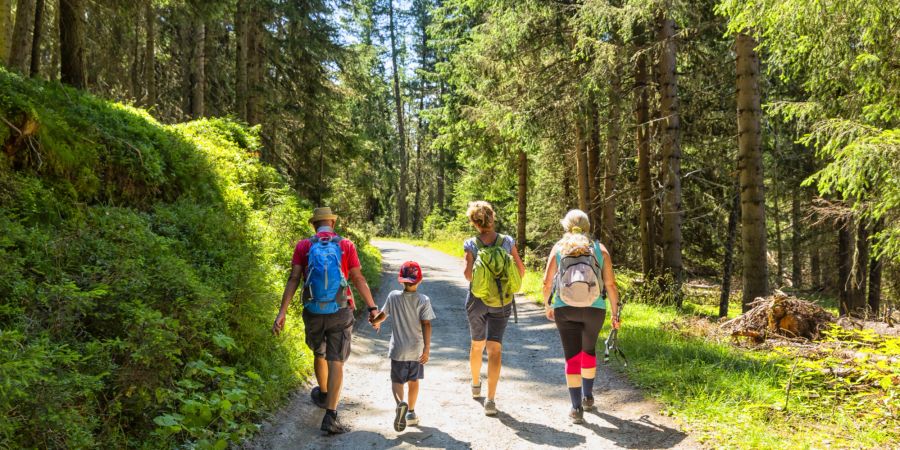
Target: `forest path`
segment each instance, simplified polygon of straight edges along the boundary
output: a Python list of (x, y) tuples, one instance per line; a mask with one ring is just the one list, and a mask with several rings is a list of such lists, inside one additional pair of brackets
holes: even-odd
[(483, 415), (482, 400), (471, 398), (468, 362), (469, 336), (464, 306), (467, 284), (462, 275), (464, 260), (431, 249), (390, 241), (374, 241), (383, 255), (382, 287), (375, 298), (380, 307), (390, 290), (397, 289), (396, 274), (402, 261), (415, 260), (421, 264), (425, 278), (420, 291), (430, 297), (437, 317), (433, 322), (433, 336), (430, 360), (427, 364), (416, 409), (422, 425), (398, 433), (393, 430), (394, 404), (390, 387), (390, 361), (387, 355), (391, 321), (385, 323), (379, 335), (365, 321), (358, 321), (353, 338), (352, 354), (346, 366), (339, 416), (352, 430), (344, 435), (323, 436), (319, 429), (323, 412), (310, 402), (308, 387), (302, 390), (260, 430), (259, 436), (245, 447), (256, 449), (381, 448), (465, 448), (492, 449), (523, 448), (695, 448), (699, 445), (679, 429), (672, 419), (659, 414), (659, 407), (608, 367), (599, 365), (595, 393), (599, 411), (585, 412), (585, 424), (572, 424), (567, 415), (571, 404), (564, 386), (562, 351), (554, 325), (545, 318), (541, 307), (520, 297), (518, 305), (519, 324), (510, 322), (504, 338), (503, 367), (496, 400), (500, 413), (493, 418)]

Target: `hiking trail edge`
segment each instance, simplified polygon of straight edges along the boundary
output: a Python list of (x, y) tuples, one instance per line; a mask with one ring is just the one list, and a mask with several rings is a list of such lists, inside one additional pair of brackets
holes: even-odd
[(352, 355), (346, 364), (339, 416), (352, 430), (344, 435), (324, 436), (319, 428), (324, 411), (311, 403), (308, 385), (296, 392), (285, 407), (263, 424), (257, 437), (241, 446), (248, 449), (391, 448), (464, 448), (487, 449), (540, 448), (642, 449), (702, 447), (692, 437), (681, 431), (674, 420), (659, 413), (660, 407), (605, 364), (599, 363), (595, 385), (596, 411), (585, 411), (585, 424), (572, 424), (567, 415), (571, 405), (565, 387), (563, 357), (558, 334), (553, 323), (545, 319), (542, 307), (518, 297), (519, 323), (510, 322), (504, 337), (503, 367), (496, 400), (500, 413), (493, 418), (484, 415), (481, 399), (471, 398), (468, 362), (469, 336), (464, 304), (468, 284), (462, 275), (465, 261), (435, 250), (397, 242), (376, 240), (372, 243), (383, 253), (382, 283), (375, 299), (380, 308), (389, 292), (399, 288), (396, 278), (399, 267), (406, 259), (421, 263), (424, 279), (419, 291), (430, 297), (437, 317), (432, 323), (433, 331), (430, 359), (426, 366), (416, 411), (420, 418), (420, 425), (398, 433), (393, 430), (394, 406), (389, 375), (390, 361), (387, 355), (391, 321), (385, 323), (377, 334), (364, 319), (358, 319), (353, 337)]

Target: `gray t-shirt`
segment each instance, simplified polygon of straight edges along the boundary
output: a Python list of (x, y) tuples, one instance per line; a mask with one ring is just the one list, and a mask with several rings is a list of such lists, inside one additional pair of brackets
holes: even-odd
[(435, 319), (430, 299), (426, 295), (416, 292), (408, 292), (396, 290), (389, 294), (382, 309), (392, 321), (392, 332), (389, 350), (389, 355), (392, 360), (401, 361), (417, 361), (423, 352), (424, 348), (424, 339), (421, 321)]
[[(497, 240), (502, 239), (504, 240), (500, 243), (501, 247), (511, 254), (512, 253), (512, 249), (515, 245), (515, 240), (510, 236), (506, 235), (498, 234)], [(463, 246), (465, 252), (469, 252), (475, 257), (477, 256), (478, 248), (476, 243), (477, 237), (473, 237), (465, 240)], [(496, 245), (492, 243), (491, 245)]]

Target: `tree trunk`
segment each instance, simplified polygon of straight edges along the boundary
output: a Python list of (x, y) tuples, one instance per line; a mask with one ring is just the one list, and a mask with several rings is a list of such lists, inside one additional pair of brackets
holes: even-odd
[(445, 211), (445, 166), (444, 159), (445, 159), (443, 147), (438, 147), (438, 164), (437, 171), (438, 169), (437, 184), (437, 203), (439, 212), (442, 213)]
[(869, 244), (868, 239), (869, 235), (865, 220), (859, 219), (857, 229), (856, 251), (855, 253), (856, 259), (854, 267), (854, 277), (852, 289), (853, 301), (853, 309), (863, 315), (867, 305), (867, 291), (869, 255)]
[(235, 64), (235, 109), (239, 118), (246, 121), (247, 119), (247, 95), (248, 87), (247, 78), (248, 42), (247, 0), (238, 0), (236, 5), (235, 24), (236, 59)]
[(734, 245), (736, 237), (737, 227), (737, 223), (739, 219), (741, 205), (740, 200), (740, 185), (736, 182), (734, 188), (733, 198), (728, 220), (728, 225), (725, 246), (725, 257), (723, 267), (723, 274), (719, 308), (719, 317), (726, 317), (728, 313), (732, 274), (733, 276), (733, 267)]
[(526, 249), (527, 199), (527, 190), (528, 162), (526, 153), (520, 149), (518, 153), (518, 191), (517, 228), (517, 236), (516, 241), (520, 254), (524, 259), (524, 253)]
[(35, 8), (34, 25), (33, 37), (31, 47), (30, 76), (33, 77), (40, 77), (41, 57), (40, 50), (43, 31), (43, 21), (45, 2), (44, 0), (37, 0)]
[(792, 228), (791, 250), (792, 254), (792, 282), (795, 289), (800, 289), (802, 285), (802, 266), (801, 243), (802, 239), (801, 226), (801, 211), (799, 189), (794, 189), (792, 196), (791, 220)]
[(206, 79), (205, 69), (206, 61), (205, 54), (206, 32), (206, 26), (202, 18), (199, 14), (194, 20), (192, 34), (193, 32), (191, 56), (190, 89), (190, 113), (192, 118), (197, 119), (205, 116), (205, 101)]
[(144, 18), (145, 22), (146, 40), (144, 51), (143, 72), (143, 82), (146, 87), (146, 98), (143, 105), (150, 106), (155, 105), (157, 100), (156, 60), (155, 59), (155, 34), (156, 13), (152, 1), (145, 4)]
[(650, 163), (650, 152), (648, 96), (648, 64), (646, 52), (639, 45), (635, 70), (635, 107), (636, 137), (638, 156), (638, 180), (640, 200), (640, 209), (639, 224), (641, 240), (642, 270), (645, 280), (651, 276), (655, 269), (655, 231), (652, 206), (653, 202), (653, 193), (651, 184)]
[(393, 0), (389, 0), (388, 4), (389, 20), (389, 31), (391, 51), (393, 78), (393, 91), (395, 102), (396, 117), (398, 130), (399, 158), (400, 165), (399, 184), (397, 203), (399, 228), (404, 231), (408, 230), (407, 191), (407, 175), (406, 136), (404, 127), (403, 108), (402, 99), (400, 93), (400, 85), (398, 63), (398, 53), (396, 39), (396, 30)]
[(810, 267), (812, 282), (812, 287), (814, 290), (818, 290), (822, 288), (822, 283), (820, 261), (820, 252), (818, 242), (817, 244), (818, 239), (813, 239), (812, 246), (810, 252)]
[(578, 185), (578, 201), (579, 209), (585, 212), (590, 212), (590, 195), (588, 165), (587, 163), (586, 134), (584, 129), (583, 118), (580, 110), (577, 110), (575, 118), (575, 145), (576, 167), (576, 174)]
[(8, 61), (13, 28), (12, 24), (11, 1), (9, 0), (0, 0), (0, 64), (4, 64)]
[(264, 68), (266, 63), (265, 56), (266, 49), (263, 40), (263, 16), (259, 6), (253, 5), (249, 9), (247, 24), (247, 65), (246, 120), (248, 124), (253, 125), (259, 124), (261, 120), (261, 94), (264, 88), (263, 83)]
[[(869, 288), (867, 302), (869, 309), (874, 313), (877, 319), (880, 312), (881, 302), (882, 268), (882, 258), (873, 256), (870, 261), (869, 284)], [(871, 232), (874, 237), (883, 230), (884, 219), (880, 219), (874, 223)]]
[(851, 243), (850, 220), (846, 218), (840, 218), (836, 223), (838, 230), (838, 250), (837, 254), (838, 262), (838, 277), (839, 305), (839, 315), (844, 316), (851, 312), (851, 287), (852, 283), (851, 276), (851, 268), (852, 264), (851, 255)]
[(780, 289), (784, 284), (784, 255), (782, 242), (783, 242), (782, 236), (781, 215), (778, 192), (776, 191), (773, 199), (774, 203), (774, 209), (773, 213), (775, 224), (777, 259), (776, 257), (777, 267), (776, 284)]
[(59, 4), (60, 14), (60, 21), (59, 26), (60, 32), (61, 82), (80, 89), (86, 88), (86, 78), (84, 52), (84, 37), (85, 19), (84, 0), (60, 0)]
[(761, 115), (759, 81), (759, 60), (756, 51), (756, 41), (747, 34), (739, 33), (736, 37), (736, 70), (738, 137), (738, 168), (740, 175), (742, 228), (743, 280), (742, 310), (746, 312), (756, 297), (768, 295), (767, 244), (765, 214), (765, 199), (761, 142)]
[(600, 139), (600, 121), (598, 109), (596, 103), (591, 99), (588, 104), (586, 121), (588, 134), (587, 147), (587, 161), (589, 188), (589, 215), (591, 226), (591, 233), (594, 239), (600, 239), (602, 226), (602, 213), (601, 200), (603, 188), (603, 182), (600, 169), (600, 154), (601, 150)]
[(664, 195), (662, 206), (662, 231), (663, 261), (665, 269), (671, 273), (675, 284), (674, 289), (677, 304), (680, 308), (682, 302), (681, 285), (683, 277), (682, 238), (681, 226), (683, 213), (682, 208), (681, 173), (680, 124), (678, 92), (677, 88), (675, 26), (673, 19), (666, 17), (661, 13), (657, 19), (657, 39), (663, 43), (659, 56), (658, 67), (660, 78), (659, 86), (662, 142), (661, 148)]
[(59, 80), (60, 68), (60, 61), (61, 45), (59, 37), (60, 33), (60, 9), (57, 3), (57, 7), (54, 8), (54, 15), (50, 35), (58, 38), (50, 40), (52, 47), (50, 53), (50, 70), (48, 76), (48, 80), (55, 81)]
[(28, 60), (32, 38), (32, 31), (34, 22), (35, 10), (35, 0), (18, 0), (16, 10), (16, 17), (12, 40), (8, 66), (12, 70), (27, 76), (29, 67)]
[(607, 124), (607, 143), (602, 204), (601, 234), (600, 238), (611, 254), (615, 254), (615, 249), (619, 246), (615, 240), (616, 200), (615, 190), (618, 173), (619, 142), (620, 138), (621, 100), (622, 92), (621, 81), (621, 46), (617, 46), (614, 70), (609, 85), (609, 96), (610, 100), (609, 113)]

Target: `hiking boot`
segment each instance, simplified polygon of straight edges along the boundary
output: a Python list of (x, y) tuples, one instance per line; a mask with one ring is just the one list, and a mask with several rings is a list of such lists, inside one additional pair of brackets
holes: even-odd
[(321, 388), (317, 386), (312, 389), (310, 395), (312, 400), (315, 405), (320, 408), (326, 409), (326, 400), (327, 394), (321, 392)]
[(330, 435), (339, 434), (344, 433), (349, 431), (349, 427), (342, 424), (338, 419), (337, 414), (333, 415), (326, 412), (325, 416), (323, 418), (320, 430), (327, 432)]
[(406, 429), (407, 424), (407, 420), (406, 416), (408, 411), (408, 404), (405, 402), (399, 402), (396, 408), (396, 414), (394, 423), (394, 427), (395, 431), (400, 432)]
[(481, 384), (477, 385), (478, 386), (473, 385), (471, 386), (472, 396), (473, 398), (477, 398), (481, 397), (481, 388), (482, 388)]
[(484, 404), (484, 407), (485, 415), (490, 416), (492, 416), (497, 415), (498, 411), (495, 402), (492, 400), (486, 400)]
[(590, 411), (594, 409), (594, 398), (592, 397), (584, 397), (582, 400), (581, 405), (583, 410), (586, 411)]
[(579, 424), (583, 423), (583, 418), (584, 408), (580, 407), (578, 408), (574, 408), (570, 411), (569, 416), (575, 424)]
[(406, 422), (408, 426), (417, 426), (419, 423), (419, 419), (415, 412), (411, 410), (406, 414)]

